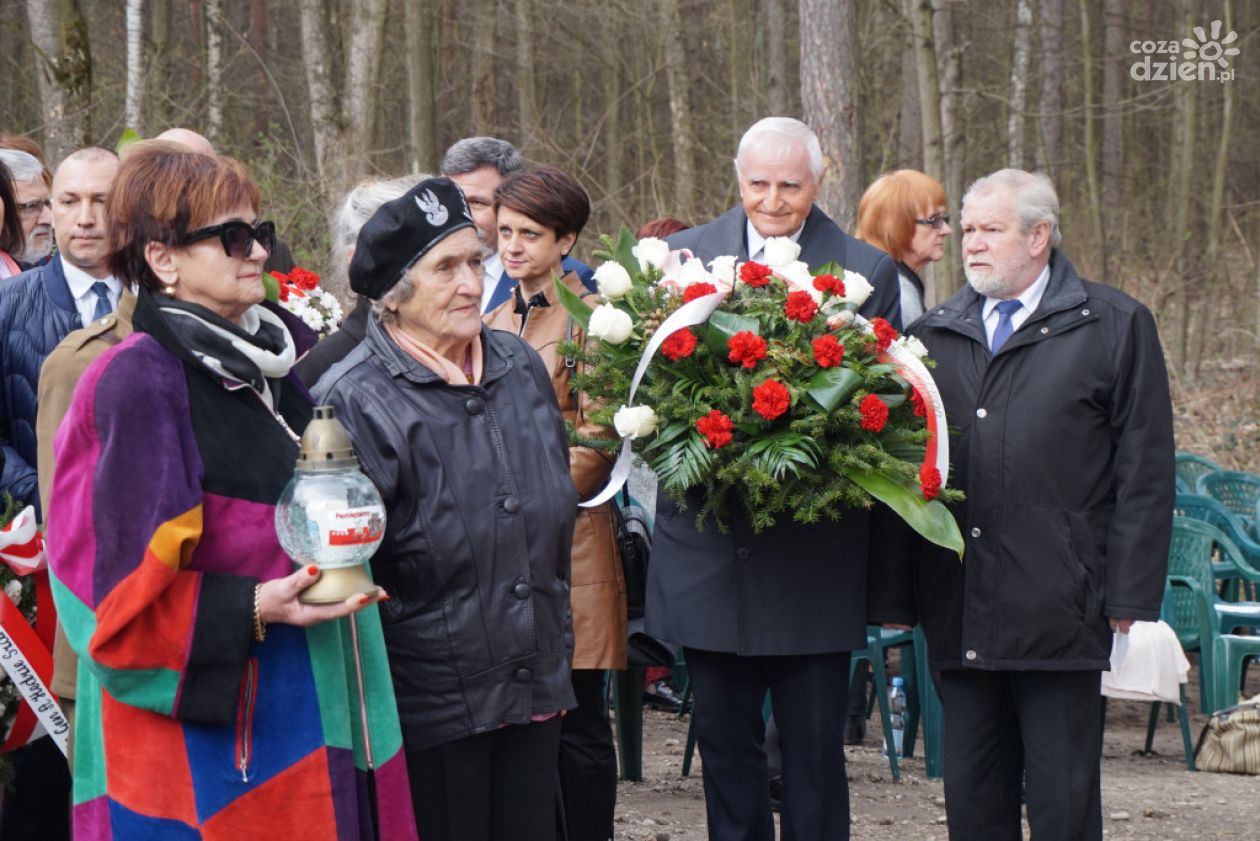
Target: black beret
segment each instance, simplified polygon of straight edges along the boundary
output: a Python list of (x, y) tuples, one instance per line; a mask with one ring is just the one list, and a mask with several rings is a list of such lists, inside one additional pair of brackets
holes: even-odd
[(421, 257), (448, 235), (461, 229), (475, 227), (463, 193), (453, 181), (444, 177), (423, 180), (401, 197), (382, 205), (361, 229), (349, 268), (350, 287), (357, 293), (377, 301), (390, 290)]

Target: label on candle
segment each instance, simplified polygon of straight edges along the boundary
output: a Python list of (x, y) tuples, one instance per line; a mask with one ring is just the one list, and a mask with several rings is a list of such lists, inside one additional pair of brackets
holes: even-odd
[(355, 507), (309, 512), (317, 526), (319, 535), (319, 550), (316, 562), (322, 567), (331, 568), (350, 566), (364, 562), (370, 557), (384, 536), (385, 512), (382, 506)]

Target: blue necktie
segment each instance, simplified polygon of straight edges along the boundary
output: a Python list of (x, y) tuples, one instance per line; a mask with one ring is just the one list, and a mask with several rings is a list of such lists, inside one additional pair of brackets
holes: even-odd
[(108, 315), (114, 310), (109, 298), (109, 287), (104, 281), (97, 281), (90, 287), (92, 292), (96, 294), (97, 298), (95, 310), (93, 316), (93, 321), (98, 320)]
[(1011, 336), (1014, 330), (1011, 316), (1023, 306), (1018, 299), (1001, 301), (995, 306), (999, 314), (999, 319), (990, 343), (992, 353), (996, 354)]

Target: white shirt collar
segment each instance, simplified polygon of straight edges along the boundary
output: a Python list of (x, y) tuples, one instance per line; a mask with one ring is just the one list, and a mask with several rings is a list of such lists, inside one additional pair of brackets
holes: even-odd
[(481, 301), (481, 311), (484, 313), (491, 298), (494, 294), (502, 277), (504, 268), (501, 258), (497, 252), (492, 252), (483, 259), (483, 291)]
[[(72, 296), (77, 300), (91, 294), (91, 286), (99, 280), (93, 277), (83, 270), (67, 261), (60, 253), (57, 258), (61, 261), (62, 270)], [(110, 276), (102, 279), (109, 287), (112, 295), (117, 296), (121, 290), (121, 282)]]
[[(750, 220), (746, 220), (746, 237), (748, 250), (747, 251), (750, 260), (755, 259), (758, 254), (763, 250), (767, 238), (760, 235), (755, 228)], [(788, 237), (794, 242), (798, 242), (806, 223), (802, 223), (802, 225)]]
[[(1051, 273), (1049, 264), (1047, 264), (1034, 282), (1017, 297), (1023, 307), (1012, 316), (1012, 322), (1016, 328), (1035, 311), (1048, 285)], [(987, 322), (993, 314), (997, 305), (1003, 299), (993, 298), (986, 296), (982, 311), (983, 319)]]

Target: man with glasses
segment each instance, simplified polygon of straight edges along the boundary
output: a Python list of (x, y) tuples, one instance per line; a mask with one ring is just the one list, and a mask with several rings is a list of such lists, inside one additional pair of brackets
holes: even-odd
[(44, 166), (37, 158), (23, 151), (0, 148), (0, 161), (8, 167), (14, 183), (17, 210), (22, 224), (24, 238), (23, 249), (13, 256), (24, 270), (46, 263), (53, 250), (52, 207), (48, 186), (44, 179)]

